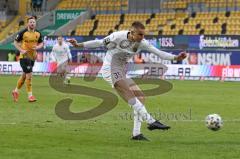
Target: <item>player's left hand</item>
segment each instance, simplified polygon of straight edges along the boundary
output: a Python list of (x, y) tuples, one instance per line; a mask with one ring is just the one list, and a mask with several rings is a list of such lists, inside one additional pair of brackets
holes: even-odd
[(177, 61), (181, 61), (187, 57), (187, 53), (185, 51), (183, 52), (182, 52), (178, 55), (177, 55), (176, 59)]

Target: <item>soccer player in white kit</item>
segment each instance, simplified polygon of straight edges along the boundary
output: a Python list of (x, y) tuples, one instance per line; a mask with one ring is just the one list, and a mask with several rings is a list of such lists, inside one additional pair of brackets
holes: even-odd
[(58, 73), (65, 78), (64, 82), (65, 84), (69, 84), (70, 82), (70, 76), (67, 75), (68, 71), (67, 70), (67, 66), (69, 62), (72, 62), (72, 57), (69, 46), (67, 43), (65, 43), (62, 36), (58, 36), (57, 39), (57, 43), (53, 46), (51, 54), (51, 57), (52, 61), (57, 62), (57, 73)]
[(176, 56), (163, 51), (159, 50), (152, 45), (147, 42), (144, 38), (145, 32), (145, 27), (141, 22), (136, 21), (132, 25), (130, 30), (122, 31), (115, 32), (111, 34), (103, 39), (99, 40), (94, 40), (81, 43), (77, 43), (76, 39), (71, 39), (67, 40), (75, 47), (88, 48), (95, 48), (105, 46), (107, 49), (107, 53), (104, 59), (103, 64), (101, 71), (103, 78), (112, 85), (123, 99), (130, 105), (134, 112), (134, 123), (132, 140), (149, 140), (141, 134), (141, 125), (142, 121), (146, 121), (148, 125), (148, 130), (153, 130), (157, 129), (166, 130), (170, 128), (169, 126), (163, 124), (157, 120), (154, 119), (148, 112), (144, 104), (144, 94), (132, 79), (127, 79), (125, 73), (125, 67), (128, 59), (132, 57), (136, 54), (143, 50), (153, 53), (158, 56), (162, 59), (167, 60), (175, 60), (180, 61), (187, 57), (185, 51)]

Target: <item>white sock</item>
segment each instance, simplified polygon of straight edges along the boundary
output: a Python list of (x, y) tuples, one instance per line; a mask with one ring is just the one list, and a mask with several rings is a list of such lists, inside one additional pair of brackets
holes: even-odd
[(136, 97), (134, 98), (133, 98), (128, 101), (129, 105), (131, 105), (134, 110), (140, 115), (141, 119), (142, 119), (148, 123), (149, 124), (150, 124), (156, 121), (147, 111), (144, 105), (139, 101), (137, 97)]
[(134, 123), (133, 132), (133, 136), (137, 136), (137, 135), (141, 134), (141, 121), (142, 123), (141, 117), (134, 109)]
[(28, 97), (32, 96), (32, 92), (28, 92)]

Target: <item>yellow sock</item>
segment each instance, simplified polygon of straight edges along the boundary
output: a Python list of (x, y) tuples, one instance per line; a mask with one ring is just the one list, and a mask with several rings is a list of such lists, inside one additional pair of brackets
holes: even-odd
[(26, 88), (29, 95), (32, 91), (32, 79), (30, 78), (31, 79), (26, 79)]
[(25, 81), (25, 80), (26, 79), (21, 76), (18, 80), (16, 89), (20, 89), (23, 85)]

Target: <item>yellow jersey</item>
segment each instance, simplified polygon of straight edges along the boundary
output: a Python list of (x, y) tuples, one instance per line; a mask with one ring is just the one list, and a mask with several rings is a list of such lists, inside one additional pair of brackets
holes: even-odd
[(21, 54), (20, 52), (20, 59), (23, 58), (29, 58), (35, 61), (37, 54), (36, 50), (33, 49), (33, 47), (38, 45), (38, 44), (43, 42), (42, 36), (40, 32), (36, 30), (32, 31), (29, 31), (27, 28), (20, 32), (19, 32), (14, 41), (21, 42), (21, 47), (22, 49), (27, 51), (26, 54)]

